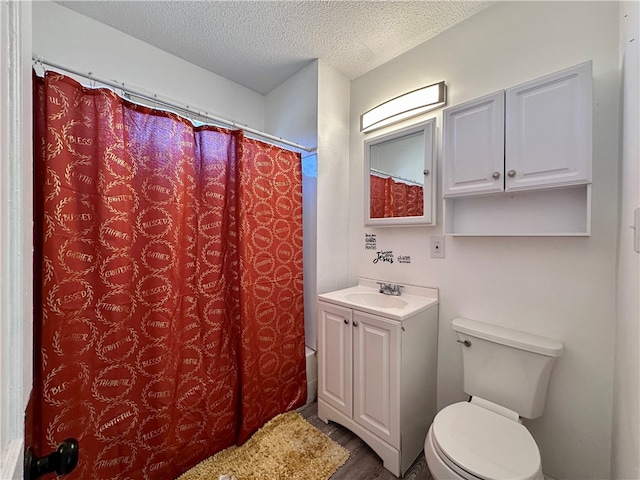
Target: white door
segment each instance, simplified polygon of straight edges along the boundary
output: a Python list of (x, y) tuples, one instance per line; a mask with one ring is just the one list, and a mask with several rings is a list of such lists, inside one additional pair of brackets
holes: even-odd
[(592, 146), (592, 74), (591, 61), (506, 90), (506, 123), (505, 154), (506, 190), (510, 191), (552, 186), (561, 186), (591, 182)]
[(24, 440), (24, 414), (31, 387), (32, 329), (32, 199), (31, 100), (31, 2), (1, 1), (0, 6), (0, 63), (3, 67), (0, 75), (0, 255), (0, 479), (22, 479), (22, 456)]
[(400, 449), (399, 408), (399, 381), (400, 323), (354, 311), (353, 323), (354, 349), (354, 420), (371, 432), (394, 447)]
[(443, 198), (483, 193), (500, 192), (504, 190), (503, 172), (504, 168), (504, 92), (500, 91), (447, 109), (443, 113)]
[(317, 316), (318, 328), (318, 397), (325, 401), (342, 413), (351, 418), (352, 414), (352, 310), (342, 307), (318, 301), (318, 312)]

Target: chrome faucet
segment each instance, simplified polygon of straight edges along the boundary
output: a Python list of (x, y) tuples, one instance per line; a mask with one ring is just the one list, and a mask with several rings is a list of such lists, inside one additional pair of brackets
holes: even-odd
[(380, 286), (379, 291), (379, 293), (382, 293), (386, 295), (400, 296), (401, 294), (401, 289), (404, 286), (400, 285), (387, 283), (377, 282)]

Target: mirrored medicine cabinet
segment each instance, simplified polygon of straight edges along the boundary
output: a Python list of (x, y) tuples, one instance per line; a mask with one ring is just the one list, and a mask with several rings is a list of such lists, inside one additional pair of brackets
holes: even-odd
[(382, 135), (364, 141), (364, 157), (365, 225), (370, 226), (433, 225), (436, 221), (435, 211), (436, 119), (432, 119)]

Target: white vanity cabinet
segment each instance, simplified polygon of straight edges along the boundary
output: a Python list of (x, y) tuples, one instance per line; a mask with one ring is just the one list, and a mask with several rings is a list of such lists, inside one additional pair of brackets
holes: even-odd
[[(592, 62), (585, 63), (446, 109), (443, 114), (443, 179), (442, 190), (445, 201), (445, 232), (452, 234), (513, 234), (536, 235), (588, 234), (590, 227), (590, 185), (592, 178)], [(463, 197), (474, 197), (470, 202)], [(495, 194), (486, 200), (486, 194)], [(531, 218), (538, 223), (528, 223)]]
[(335, 305), (320, 303), (319, 308), (320, 333), (319, 338), (319, 350), (323, 365), (319, 382), (319, 396), (329, 404), (397, 449), (399, 445), (399, 418), (391, 413), (398, 411), (400, 323)]
[(437, 314), (437, 302), (428, 308), (400, 320), (388, 318), (352, 307), (330, 303), (333, 299), (323, 299), (321, 294), (318, 303), (318, 417), (326, 422), (334, 421), (350, 429), (366, 442), (382, 458), (385, 468), (400, 477), (411, 465), (423, 448), (426, 434), (436, 412)]

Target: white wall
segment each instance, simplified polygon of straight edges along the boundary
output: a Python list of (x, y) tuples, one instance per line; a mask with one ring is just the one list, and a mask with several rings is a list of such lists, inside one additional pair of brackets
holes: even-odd
[(96, 77), (111, 81), (117, 81), (137, 90), (156, 94), (160, 97), (196, 107), (211, 114), (260, 130), (264, 129), (264, 96), (249, 89), (194, 65), (105, 25), (50, 1), (34, 1), (33, 6), (33, 53), (47, 60), (83, 72), (92, 72)]
[[(308, 147), (316, 147), (318, 140), (318, 62), (314, 61), (267, 94), (265, 98), (265, 130), (274, 135), (282, 137)], [(303, 157), (309, 154), (302, 152)]]
[[(461, 352), (450, 327), (452, 319), (461, 316), (482, 320), (561, 340), (565, 345), (565, 354), (554, 367), (544, 416), (526, 423), (540, 446), (545, 473), (560, 479), (604, 479), (610, 476), (615, 315), (616, 252), (619, 163), (619, 105), (621, 81), (618, 58), (619, 33), (618, 2), (498, 2), (474, 16), (352, 82), (351, 99), (350, 193), (351, 201), (350, 242), (353, 250), (349, 276), (352, 283), (360, 275), (440, 288), (438, 408), (463, 399)], [(594, 87), (594, 150), (592, 234), (589, 238), (446, 237), (446, 259), (429, 259), (429, 236), (442, 234), (442, 200), (438, 204), (438, 227), (363, 228), (363, 140), (370, 137), (358, 133), (359, 115), (381, 102), (421, 86), (446, 80), (450, 106), (589, 60), (593, 59)], [(373, 253), (364, 249), (364, 232), (377, 234), (378, 248), (411, 257), (411, 264), (372, 263)], [(436, 115), (441, 128), (441, 111), (398, 124), (395, 129)]]
[(633, 249), (633, 231), (629, 226), (633, 225), (634, 209), (640, 205), (640, 141), (640, 4), (636, 2), (623, 2), (621, 6), (620, 19), (623, 86), (622, 161), (620, 220), (619, 229), (617, 326), (615, 362), (613, 421), (612, 478), (617, 479), (640, 479), (640, 300), (640, 257)]
[(348, 269), (350, 254), (350, 247), (348, 239), (349, 221), (349, 197), (351, 185), (349, 179), (349, 112), (350, 84), (349, 80), (325, 62), (320, 59), (318, 75), (318, 208), (317, 236), (318, 293), (323, 293), (348, 286)]

